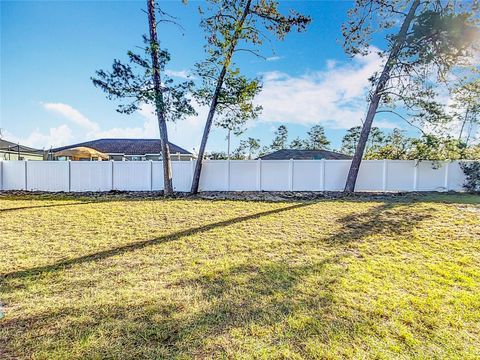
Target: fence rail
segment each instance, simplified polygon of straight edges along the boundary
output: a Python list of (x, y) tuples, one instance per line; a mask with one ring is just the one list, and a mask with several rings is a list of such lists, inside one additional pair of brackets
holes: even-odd
[[(161, 161), (88, 162), (74, 161), (0, 161), (0, 190), (58, 191), (73, 192), (121, 190), (130, 191), (154, 191), (163, 189), (163, 170)], [(200, 181), (200, 191), (336, 191), (343, 190), (351, 160), (208, 160), (204, 164)], [(462, 191), (465, 177), (458, 161), (434, 163), (426, 161), (386, 160), (363, 160), (361, 166), (355, 191)], [(183, 192), (190, 191), (195, 161), (177, 161), (172, 163), (174, 190)]]

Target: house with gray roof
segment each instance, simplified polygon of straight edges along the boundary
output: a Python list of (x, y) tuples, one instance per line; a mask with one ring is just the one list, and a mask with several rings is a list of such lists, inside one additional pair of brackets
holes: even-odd
[(289, 159), (298, 160), (323, 160), (321, 159), (330, 160), (347, 160), (352, 158), (347, 155), (340, 153), (332, 151), (324, 150), (310, 150), (288, 149), (281, 149), (265, 155), (259, 157), (259, 159), (266, 160), (291, 160)]
[[(107, 154), (110, 160), (123, 161), (123, 160), (132, 161), (161, 160), (161, 148), (159, 139), (132, 139), (110, 138), (100, 139), (69, 145), (49, 150), (49, 159), (53, 159), (53, 154), (57, 152), (73, 148), (84, 147), (94, 149), (102, 153)], [(172, 160), (187, 161), (195, 158), (194, 154), (184, 149), (177, 145), (170, 142), (169, 147)]]
[(0, 160), (43, 160), (43, 150), (36, 149), (15, 143), (2, 139), (0, 139)]

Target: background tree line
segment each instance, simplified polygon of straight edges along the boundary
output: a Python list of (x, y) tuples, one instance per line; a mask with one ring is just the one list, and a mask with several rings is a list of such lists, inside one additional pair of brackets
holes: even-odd
[[(363, 158), (369, 160), (387, 159), (392, 160), (458, 160), (463, 159), (480, 160), (480, 144), (468, 142), (465, 138), (439, 135), (425, 134), (420, 137), (410, 137), (406, 135), (406, 131), (396, 128), (388, 132), (383, 131), (377, 127), (372, 127)], [(332, 148), (322, 126), (318, 125), (313, 126), (307, 133), (305, 138), (296, 137), (289, 142), (288, 131), (286, 125), (280, 125), (274, 133), (274, 137), (270, 145), (261, 145), (260, 139), (250, 137), (241, 140), (239, 145), (230, 155), (230, 159), (236, 160), (245, 159), (253, 159), (281, 149), (313, 150), (330, 150), (353, 156), (361, 135), (361, 126), (352, 127), (346, 131), (339, 149)], [(206, 158), (214, 160), (229, 159), (227, 152), (208, 152)]]

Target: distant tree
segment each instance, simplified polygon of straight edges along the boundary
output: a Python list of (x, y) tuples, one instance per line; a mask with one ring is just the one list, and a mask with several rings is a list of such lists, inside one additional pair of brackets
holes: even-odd
[(260, 140), (258, 139), (253, 138), (249, 137), (245, 142), (244, 140), (244, 147), (247, 149), (248, 153), (248, 158), (249, 160), (252, 159), (252, 158), (260, 148)]
[(286, 126), (282, 125), (280, 125), (274, 134), (275, 136), (272, 143), (273, 144), (269, 147), (273, 150), (280, 150), (285, 149), (287, 148), (288, 134), (288, 130)]
[(453, 117), (460, 125), (460, 129), (458, 137), (458, 140), (464, 142), (468, 145), (475, 131), (477, 131), (480, 126), (480, 80), (477, 78), (469, 80), (462, 81), (453, 89), (452, 93), (453, 105), (452, 103)]
[(249, 80), (240, 74), (239, 69), (233, 64), (233, 57), (236, 52), (243, 51), (259, 55), (255, 46), (262, 44), (265, 36), (261, 28), (274, 33), (278, 39), (282, 39), (293, 29), (304, 30), (309, 22), (310, 18), (292, 11), (287, 17), (278, 11), (278, 3), (274, 0), (208, 0), (212, 7), (206, 11), (211, 15), (205, 15), (201, 24), (207, 35), (208, 43), (207, 47), (208, 59), (197, 65), (197, 74), (203, 81), (203, 88), (197, 92), (196, 97), (199, 101), (209, 105), (209, 110), (202, 138), (193, 178), (191, 192), (197, 193), (198, 189), (204, 153), (215, 115), (219, 113), (229, 122), (243, 122), (251, 118), (256, 118), (261, 108), (253, 104), (253, 98), (260, 90), (260, 85), (257, 79)]
[[(349, 13), (349, 18), (343, 28), (345, 41), (344, 48), (349, 55), (366, 54), (371, 50), (370, 44), (373, 33), (378, 32), (384, 34), (388, 42), (386, 49), (378, 53), (386, 59), (382, 71), (371, 78), (373, 88), (369, 96), (369, 106), (349, 172), (345, 188), (346, 193), (354, 191), (357, 176), (375, 115), (379, 112), (378, 105), (385, 104), (392, 107), (401, 104), (410, 109), (417, 109), (425, 115), (417, 118), (421, 120), (447, 119), (441, 114), (435, 114), (438, 110), (434, 85), (447, 81), (447, 75), (453, 67), (459, 64), (471, 55), (470, 49), (478, 36), (476, 22), (477, 2), (458, 2), (453, 0), (439, 1), (399, 0), (392, 1), (378, 0), (355, 0), (355, 6)], [(424, 116), (432, 112), (434, 116)], [(400, 24), (398, 32), (394, 30)]]
[[(347, 132), (342, 140), (342, 146), (340, 151), (345, 154), (349, 155), (353, 155), (360, 139), (361, 133), (361, 126), (356, 126), (358, 127), (353, 127), (347, 130)], [(384, 145), (385, 141), (385, 135), (378, 127), (373, 127), (366, 146), (366, 153), (367, 153)]]
[(228, 159), (228, 155), (224, 152), (210, 152), (205, 155), (207, 159), (214, 160), (224, 160)]
[(408, 154), (407, 159), (428, 160), (436, 161), (445, 160), (454, 160), (465, 159), (467, 153), (465, 145), (453, 137), (441, 137), (430, 134), (422, 136), (421, 138), (412, 139), (412, 144)]
[[(406, 159), (411, 146), (412, 140), (405, 135), (405, 131), (395, 128), (385, 139), (384, 141), (379, 141), (377, 146), (371, 147), (367, 147), (367, 150), (365, 152), (365, 159), (384, 159), (397, 160)], [(375, 132), (372, 127), (372, 133), (370, 137), (375, 138), (374, 134)]]
[(324, 128), (320, 125), (314, 125), (310, 130), (307, 134), (308, 134), (308, 149), (315, 150), (319, 150), (328, 149), (330, 142), (327, 138), (325, 134)]
[(293, 149), (301, 150), (305, 150), (309, 149), (310, 144), (308, 140), (302, 139), (300, 137), (296, 137), (290, 144), (290, 148)]
[(475, 145), (470, 145), (466, 148), (464, 153), (465, 153), (464, 157), (465, 159), (474, 160), (480, 160), (480, 144), (473, 144)]
[(258, 152), (258, 157), (259, 157), (269, 154), (271, 152), (271, 148), (267, 146), (262, 146), (260, 150)]
[(342, 145), (340, 151), (341, 152), (347, 155), (353, 155), (355, 152), (356, 147), (360, 136), (360, 132), (361, 128), (359, 126), (357, 127), (353, 127), (349, 129), (348, 129), (346, 133), (342, 139)]
[(167, 14), (161, 10), (156, 8), (155, 0), (147, 0), (149, 31), (149, 36), (144, 36), (144, 55), (140, 55), (131, 51), (127, 53), (130, 64), (124, 64), (115, 58), (111, 71), (98, 70), (92, 79), (94, 86), (98, 87), (104, 91), (109, 99), (118, 99), (126, 101), (118, 106), (117, 111), (121, 113), (130, 114), (140, 109), (143, 104), (150, 104), (154, 106), (160, 132), (161, 152), (163, 161), (164, 183), (164, 191), (165, 195), (173, 194), (171, 163), (166, 122), (179, 120), (189, 115), (196, 115), (195, 109), (191, 106), (189, 94), (193, 87), (193, 81), (187, 81), (180, 83), (176, 83), (164, 73), (165, 67), (171, 58), (167, 50), (161, 49), (158, 41), (156, 11), (162, 15), (160, 21), (174, 21), (170, 19), (163, 19)]
[(425, 134), (418, 138), (411, 138), (406, 136), (404, 131), (395, 128), (385, 139), (384, 143), (379, 146), (367, 149), (365, 155), (365, 159), (375, 159), (379, 160), (383, 159), (396, 160), (427, 160), (431, 161), (450, 160), (459, 160), (466, 159), (475, 160), (480, 158), (480, 145), (473, 145), (467, 146), (465, 142), (459, 140), (452, 136), (440, 136), (429, 134)]
[(234, 160), (245, 160), (246, 158), (246, 148), (243, 146), (246, 144), (241, 144), (236, 148), (234, 149), (231, 155), (231, 159)]
[(260, 140), (250, 137), (245, 140), (241, 140), (238, 147), (233, 151), (232, 155), (232, 159), (237, 160), (242, 160), (246, 159), (250, 160), (255, 157), (257, 153), (260, 148)]

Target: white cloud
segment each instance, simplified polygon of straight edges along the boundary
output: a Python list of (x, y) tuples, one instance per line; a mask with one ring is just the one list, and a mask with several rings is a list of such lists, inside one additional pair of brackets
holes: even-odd
[[(79, 111), (67, 104), (47, 104), (42, 104), (47, 110), (51, 110), (60, 113), (76, 124), (88, 131), (75, 132), (75, 137), (69, 126), (65, 124), (49, 129), (48, 133), (41, 133), (38, 129), (34, 131), (26, 138), (19, 138), (11, 134), (5, 134), (5, 138), (13, 139), (27, 145), (42, 148), (55, 147), (93, 139), (104, 138), (159, 138), (159, 132), (157, 119), (154, 113), (152, 105), (144, 105), (138, 112), (144, 120), (143, 126), (129, 127), (116, 127), (104, 129), (100, 128), (99, 124), (90, 120)], [(169, 138), (173, 143), (190, 150), (194, 148), (198, 149), (199, 144), (204, 124), (208, 111), (207, 107), (194, 106), (197, 108), (198, 116), (191, 116), (176, 123), (168, 123)]]
[(77, 110), (71, 106), (67, 104), (61, 103), (41, 103), (46, 110), (54, 112), (61, 115), (79, 126), (89, 131), (98, 131), (100, 126), (96, 123), (91, 121)]
[[(258, 104), (262, 105), (264, 109), (259, 121), (268, 122), (294, 123), (306, 125), (319, 124), (332, 128), (349, 128), (360, 124), (367, 107), (366, 95), (370, 85), (367, 79), (380, 68), (382, 61), (373, 51), (369, 56), (355, 59), (349, 64), (327, 61), (327, 67), (325, 71), (310, 72), (301, 76), (291, 76), (283, 72), (273, 71), (263, 74), (264, 87), (257, 99)], [(103, 137), (158, 138), (158, 124), (151, 105), (145, 105), (139, 112), (144, 121), (142, 126), (103, 128), (98, 123), (89, 119), (74, 107), (63, 103), (41, 103), (46, 110), (59, 114), (85, 131), (72, 131), (69, 125), (65, 124), (50, 128), (46, 133), (42, 133), (37, 129), (24, 139), (9, 137), (31, 146), (40, 147), (58, 146)], [(208, 109), (197, 105), (198, 116), (191, 116), (184, 120), (168, 124), (169, 136), (171, 141), (189, 150), (198, 149)], [(394, 128), (394, 124), (385, 119), (378, 118), (373, 125), (385, 128)], [(170, 72), (171, 76), (188, 77), (187, 71)], [(221, 130), (211, 129), (215, 136), (224, 136)]]
[[(264, 88), (257, 98), (257, 103), (263, 106), (261, 121), (268, 122), (295, 123), (304, 125), (321, 124), (333, 128), (348, 128), (361, 124), (361, 120), (365, 115), (367, 103), (366, 98), (370, 85), (368, 78), (372, 76), (374, 72), (379, 70), (382, 64), (382, 59), (373, 51), (369, 56), (355, 58), (351, 64), (340, 65), (331, 61), (327, 61), (327, 70), (309, 73), (304, 75), (295, 77), (278, 71), (263, 73)], [(375, 124), (375, 126), (392, 127), (393, 123), (383, 120)]]
[(156, 118), (150, 110), (151, 108), (148, 106), (144, 106), (138, 113), (143, 116), (144, 121), (143, 126), (131, 127), (118, 127), (110, 128), (89, 133), (88, 135), (90, 139), (105, 138), (159, 138), (159, 132)]
[(337, 64), (337, 61), (332, 59), (330, 59), (326, 61), (326, 65), (328, 70), (329, 70), (333, 69)]
[(277, 56), (270, 56), (272, 57), (268, 57), (267, 56), (266, 61), (277, 61), (281, 59), (283, 57)]
[(404, 127), (400, 125), (389, 121), (387, 120), (376, 120), (375, 118), (374, 122), (374, 126), (375, 126), (382, 129), (392, 129), (397, 128), (401, 129)]
[(27, 136), (23, 138), (6, 131), (4, 138), (10, 141), (15, 142), (28, 146), (39, 149), (53, 147), (57, 147), (65, 145), (72, 143), (73, 138), (73, 133), (69, 126), (65, 124), (62, 124), (57, 127), (50, 128), (47, 133), (43, 133), (38, 129), (36, 129)]
[[(169, 140), (174, 143), (188, 150), (198, 150), (205, 122), (208, 112), (208, 108), (194, 104), (194, 106), (198, 114), (197, 116), (190, 116), (183, 120), (178, 121), (174, 123), (170, 122), (167, 123)], [(145, 105), (139, 112), (145, 119), (145, 123), (144, 128), (151, 127), (155, 127), (155, 134), (158, 138), (158, 126), (156, 117), (153, 111), (153, 105)], [(214, 128), (211, 132), (215, 132)]]
[(174, 71), (176, 70), (165, 70), (165, 72), (168, 76), (180, 78), (184, 79), (188, 79), (192, 80), (196, 78), (192, 75), (186, 70)]

